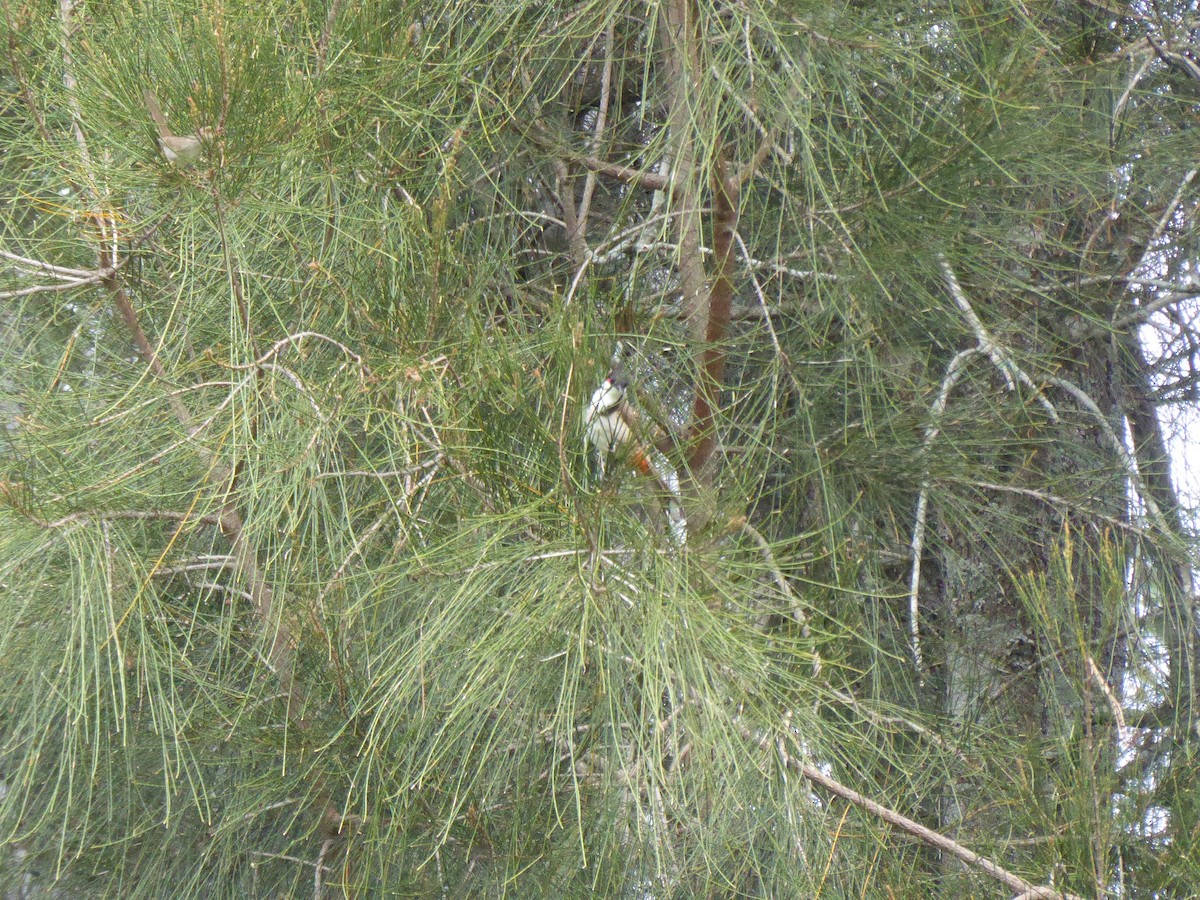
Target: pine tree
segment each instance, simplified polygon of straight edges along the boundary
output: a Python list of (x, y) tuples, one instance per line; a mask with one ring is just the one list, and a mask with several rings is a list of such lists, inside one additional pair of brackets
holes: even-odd
[[(1195, 61), (1187, 9), (1095, 4), (402, 4), (42, 4), (4, 0), (0, 131), (0, 407), (6, 424), (0, 467), (0, 804), (6, 889), (32, 895), (313, 896), (1169, 896), (1200, 883), (1196, 765), (1200, 662), (1192, 522), (1171, 480), (1168, 427), (1195, 409)], [(585, 409), (610, 370), (629, 386), (630, 438), (599, 465), (584, 443)]]

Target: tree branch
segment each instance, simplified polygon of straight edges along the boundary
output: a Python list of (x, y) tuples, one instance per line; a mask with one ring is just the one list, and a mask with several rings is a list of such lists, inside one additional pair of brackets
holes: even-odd
[[(291, 631), (277, 615), (273, 592), (258, 563), (256, 551), (249, 541), (240, 513), (228, 495), (233, 476), (232, 469), (203, 447), (197, 446), (197, 454), (208, 473), (207, 480), (221, 496), (217, 516), (217, 525), (230, 542), (238, 573), (246, 580), (260, 625), (269, 643), (268, 659), (292, 705), (299, 709), (303, 704), (294, 682)], [(166, 370), (141, 325), (130, 296), (119, 281), (119, 243), (115, 217), (105, 213), (98, 218), (101, 235), (98, 270), (111, 272), (101, 280), (131, 334), (145, 364), (157, 381), (169, 386)], [(70, 52), (71, 19), (75, 6), (72, 0), (60, 0), (59, 6), (62, 37), (63, 74), (74, 131), (85, 173), (89, 178), (88, 190), (97, 206), (104, 210), (107, 204), (99, 191), (94, 187), (93, 168), (76, 91), (73, 60)], [(192, 421), (191, 413), (175, 391), (168, 394), (168, 402), (181, 425), (188, 430)]]
[[(996, 863), (972, 851), (956, 841), (864, 796), (824, 773), (816, 767), (788, 754), (782, 735), (773, 742), (770, 732), (763, 732), (756, 736), (743, 726), (743, 736), (765, 751), (773, 745), (784, 766), (800, 774), (807, 780), (925, 843), (947, 853), (1033, 900), (1082, 900), (1075, 895), (1037, 886), (1008, 871)], [(794, 742), (794, 738), (789, 735), (785, 739)]]
[(715, 269), (712, 286), (708, 294), (702, 359), (694, 405), (691, 441), (694, 446), (688, 463), (692, 473), (703, 482), (711, 478), (711, 473), (706, 471), (716, 448), (716, 418), (724, 376), (726, 353), (724, 342), (729, 327), (733, 292), (732, 274), (734, 265), (733, 244), (737, 223), (740, 182), (736, 174), (731, 174), (722, 151), (718, 148), (717, 163), (713, 176), (713, 236)]
[(976, 355), (986, 355), (1003, 377), (1009, 390), (1015, 390), (1017, 381), (1032, 391), (1052, 422), (1059, 421), (1057, 410), (1031, 378), (1011, 357), (1007, 350), (993, 339), (974, 310), (947, 259), (939, 252), (938, 259), (949, 292), (966, 319), (976, 338), (976, 346), (959, 352), (948, 366), (931, 412), (931, 418), (922, 442), (922, 456), (926, 458), (924, 473), (919, 491), (910, 546), (911, 564), (909, 593), (910, 647), (918, 677), (923, 678), (924, 670), (919, 631), (919, 593), (923, 547), (930, 483), (927, 458), (930, 447), (940, 432), (940, 423), (952, 391), (964, 372), (964, 365)]

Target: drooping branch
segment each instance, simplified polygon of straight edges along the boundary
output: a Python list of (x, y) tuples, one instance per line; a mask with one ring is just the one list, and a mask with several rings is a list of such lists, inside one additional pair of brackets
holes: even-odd
[[(931, 409), (931, 417), (922, 442), (922, 454), (926, 457), (941, 428), (941, 421), (951, 393), (964, 373), (966, 364), (976, 356), (987, 356), (1004, 379), (1009, 390), (1015, 390), (1018, 382), (1032, 391), (1052, 422), (1057, 422), (1059, 417), (1056, 409), (1030, 377), (1013, 359), (1010, 353), (992, 337), (976, 313), (947, 259), (939, 253), (939, 264), (951, 297), (962, 312), (976, 339), (976, 345), (957, 353), (947, 368), (936, 399)], [(919, 600), (922, 558), (930, 489), (929, 465), (927, 458), (919, 491), (910, 546), (911, 562), (909, 593), (909, 610), (910, 648), (918, 678), (924, 678), (924, 664), (920, 641)]]

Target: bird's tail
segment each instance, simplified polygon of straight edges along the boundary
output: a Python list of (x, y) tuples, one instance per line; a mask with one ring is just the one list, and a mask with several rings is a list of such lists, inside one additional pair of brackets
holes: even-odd
[(146, 88), (143, 92), (145, 104), (150, 115), (157, 127), (161, 137), (168, 137), (173, 135), (157, 101), (156, 95), (152, 89)]
[(653, 476), (668, 495), (667, 504), (667, 515), (669, 531), (676, 546), (685, 546), (687, 539), (687, 525), (680, 485), (679, 475), (668, 459), (657, 449), (650, 448), (644, 453), (639, 453), (638, 458), (639, 468), (645, 465), (644, 471)]

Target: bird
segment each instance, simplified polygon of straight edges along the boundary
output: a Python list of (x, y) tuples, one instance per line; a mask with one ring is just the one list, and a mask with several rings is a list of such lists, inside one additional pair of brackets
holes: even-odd
[[(633, 435), (633, 426), (637, 424), (636, 414), (627, 400), (628, 382), (614, 371), (609, 373), (601, 384), (593, 393), (584, 415), (585, 443), (594, 447), (601, 478), (605, 475), (606, 461), (609, 455), (619, 448), (626, 447)], [(630, 463), (644, 474), (649, 474), (644, 455), (636, 452), (630, 454)]]
[(584, 414), (584, 443), (594, 448), (600, 477), (604, 479), (607, 459), (610, 455), (622, 453), (630, 466), (642, 474), (653, 477), (668, 495), (667, 515), (672, 537), (679, 546), (687, 542), (687, 525), (683, 507), (678, 473), (658, 448), (643, 441), (641, 417), (628, 399), (629, 385), (627, 377), (618, 370), (612, 370), (593, 393)]
[(187, 165), (196, 163), (205, 153), (207, 144), (215, 137), (217, 131), (208, 127), (201, 127), (197, 134), (177, 135), (172, 132), (158, 103), (154, 91), (148, 88), (143, 90), (143, 95), (147, 109), (159, 132), (159, 146), (164, 156), (169, 162)]

